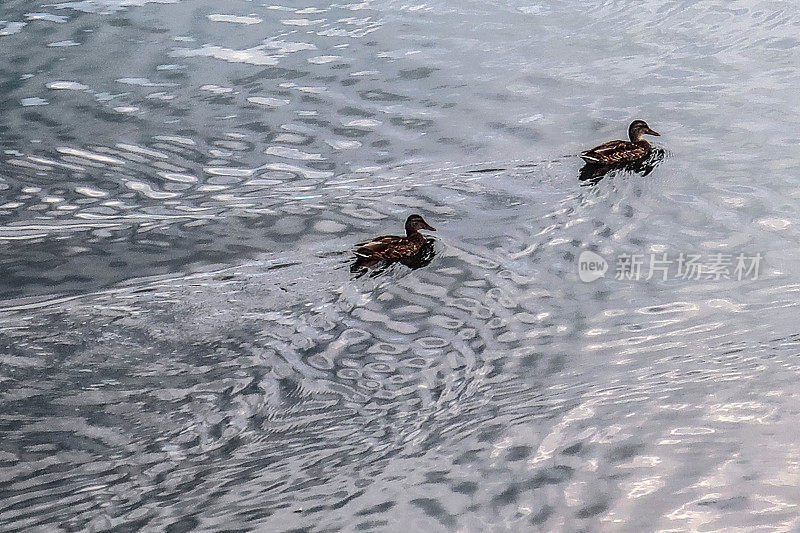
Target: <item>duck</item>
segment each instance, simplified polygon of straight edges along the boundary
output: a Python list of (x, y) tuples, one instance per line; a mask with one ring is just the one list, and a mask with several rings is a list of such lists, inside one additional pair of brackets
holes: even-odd
[(358, 248), (353, 251), (356, 259), (350, 270), (356, 271), (361, 268), (373, 266), (382, 261), (392, 262), (399, 261), (404, 263), (416, 257), (423, 249), (426, 243), (425, 237), (419, 230), (437, 231), (418, 214), (412, 214), (406, 219), (405, 226), (406, 236), (387, 235), (377, 237), (368, 242), (357, 244)]
[(587, 164), (608, 166), (638, 161), (648, 156), (651, 150), (651, 145), (643, 139), (644, 135), (660, 136), (660, 134), (651, 129), (645, 121), (636, 119), (630, 124), (628, 132), (630, 141), (616, 140), (610, 141), (589, 150), (583, 152), (579, 155)]

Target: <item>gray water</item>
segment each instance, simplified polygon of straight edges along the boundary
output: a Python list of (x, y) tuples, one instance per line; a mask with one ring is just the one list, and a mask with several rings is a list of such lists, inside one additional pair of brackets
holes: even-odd
[[(800, 108), (800, 15), (789, 1), (465, 1), (261, 2), (193, 0), (2, 1), (0, 8), (0, 501), (1, 531), (788, 531), (800, 529), (800, 407), (799, 254)], [(397, 264), (379, 276), (352, 278), (348, 266), (350, 246), (376, 234), (397, 233), (413, 211), (437, 227), (434, 261), (414, 271)], [(616, 255), (762, 254), (758, 279), (614, 279)], [(648, 176), (618, 171), (590, 188), (578, 182), (578, 151), (623, 135), (633, 117), (648, 120), (667, 156)], [(610, 261), (607, 276), (587, 284), (578, 279), (578, 256), (589, 249)]]

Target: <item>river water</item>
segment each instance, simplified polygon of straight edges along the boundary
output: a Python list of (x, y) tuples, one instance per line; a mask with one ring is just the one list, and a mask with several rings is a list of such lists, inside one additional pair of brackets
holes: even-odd
[[(503, 531), (796, 530), (800, 527), (799, 356), (800, 229), (799, 16), (791, 1), (564, 0), (296, 2), (181, 0), (5, 0), (0, 7), (0, 522), (2, 531)], [(350, 246), (374, 235), (401, 232), (404, 218), (415, 211), (437, 228), (433, 261), (415, 271), (398, 264), (373, 277), (353, 278), (348, 267)], [(623, 135), (632, 118), (647, 119), (665, 156), (649, 175), (615, 172), (592, 187), (578, 181), (579, 151)], [(609, 264), (604, 278), (582, 282), (577, 259), (589, 250)], [(706, 270), (688, 271), (678, 259), (698, 254)], [(623, 269), (623, 257), (643, 261), (641, 274)], [(655, 258), (668, 259), (669, 270), (649, 275)], [(737, 258), (750, 260), (749, 271), (737, 270)]]

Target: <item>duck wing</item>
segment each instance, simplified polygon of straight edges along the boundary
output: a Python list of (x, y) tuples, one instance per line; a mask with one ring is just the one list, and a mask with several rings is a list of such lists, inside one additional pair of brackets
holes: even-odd
[(596, 164), (609, 165), (640, 159), (646, 155), (648, 150), (647, 147), (629, 141), (615, 140), (603, 144), (594, 148), (581, 153), (580, 157), (588, 163)]
[(413, 244), (405, 237), (389, 235), (377, 237), (369, 242), (357, 244), (358, 248), (353, 253), (360, 259), (378, 260), (394, 259), (398, 259), (409, 255), (409, 249), (413, 255)]

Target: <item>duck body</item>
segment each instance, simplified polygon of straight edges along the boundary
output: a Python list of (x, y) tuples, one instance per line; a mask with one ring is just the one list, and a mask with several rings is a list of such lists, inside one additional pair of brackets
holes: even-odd
[(582, 152), (580, 157), (587, 163), (601, 165), (613, 165), (635, 161), (646, 157), (651, 148), (650, 144), (644, 140), (637, 142), (632, 142), (620, 140), (614, 140), (603, 144), (592, 149)]
[(654, 131), (642, 120), (634, 120), (629, 127), (629, 141), (617, 140), (608, 142), (581, 153), (580, 156), (587, 164), (609, 166), (633, 162), (643, 159), (650, 154), (651, 146), (642, 136), (647, 135), (660, 136)]
[(411, 215), (406, 221), (405, 227), (406, 231), (406, 236), (389, 235), (377, 237), (368, 242), (357, 244), (358, 248), (353, 252), (357, 259), (350, 270), (357, 270), (363, 267), (370, 267), (382, 261), (391, 262), (399, 261), (405, 263), (414, 259), (423, 249), (426, 244), (426, 237), (418, 231), (422, 229), (436, 231), (433, 227), (426, 223), (420, 215)]
[(383, 260), (396, 261), (416, 255), (421, 249), (426, 240), (421, 233), (417, 233), (409, 237), (390, 235), (377, 237), (370, 241), (365, 243), (360, 243), (354, 253), (363, 266), (371, 266)]

